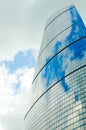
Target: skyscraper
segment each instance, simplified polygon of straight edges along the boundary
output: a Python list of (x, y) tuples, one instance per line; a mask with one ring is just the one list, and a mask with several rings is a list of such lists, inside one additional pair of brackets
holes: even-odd
[(32, 93), (32, 101), (31, 106), (27, 113), (26, 114), (24, 119), (25, 121), (25, 130), (85, 130), (86, 128), (86, 30), (83, 22), (79, 14), (74, 6), (69, 6), (59, 11), (54, 14), (48, 19), (45, 27), (44, 32), (43, 38), (39, 54), (38, 61), (34, 78), (33, 82)]

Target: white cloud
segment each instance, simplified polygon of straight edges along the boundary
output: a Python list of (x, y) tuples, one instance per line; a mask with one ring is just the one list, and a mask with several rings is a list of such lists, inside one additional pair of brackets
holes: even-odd
[(4, 129), (0, 124), (0, 130), (4, 130)]
[[(27, 87), (32, 87), (31, 86), (33, 77), (34, 69), (35, 68), (29, 69), (26, 68), (22, 70), (21, 69), (16, 72), (19, 76), (20, 74), (19, 79), (20, 83), (21, 81), (21, 88), (23, 89)], [(27, 85), (28, 85), (29, 86), (27, 86)]]
[(8, 74), (8, 71), (4, 65), (3, 65), (1, 66), (0, 67), (0, 88), (1, 92), (0, 90), (0, 96), (4, 95), (8, 95), (12, 93), (12, 87), (11, 87), (13, 84), (18, 82), (17, 78), (13, 73), (12, 75)]
[[(33, 78), (34, 68), (30, 69), (27, 68), (27, 67), (23, 69), (18, 70), (14, 73), (13, 74), (9, 73), (9, 72), (6, 67), (7, 66), (1, 65), (0, 68), (0, 128), (1, 128), (0, 130), (21, 130), (23, 126), (23, 119), (25, 115), (26, 111), (28, 108), (30, 99), (31, 89), (31, 83)], [(13, 85), (17, 83), (20, 82), (20, 91), (16, 94), (14, 94), (14, 92)]]

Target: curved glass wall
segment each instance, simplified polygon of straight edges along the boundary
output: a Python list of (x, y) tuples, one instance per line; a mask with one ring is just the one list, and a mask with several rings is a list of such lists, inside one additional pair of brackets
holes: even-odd
[[(46, 63), (45, 60), (45, 58), (50, 56), (51, 57), (52, 57), (57, 53), (63, 49), (67, 46), (71, 44), (77, 40), (81, 38), (86, 35), (86, 30), (82, 21), (82, 20), (74, 7), (71, 7), (62, 13), (60, 14), (62, 15), (57, 15), (54, 20), (50, 21), (50, 23), (47, 27), (44, 32), (44, 34), (41, 47), (39, 56), (38, 61), (37, 67), (36, 70), (35, 77), (37, 76), (39, 72)], [(58, 49), (56, 52), (53, 52), (53, 48), (57, 45)], [(66, 21), (65, 25), (64, 22), (64, 21)]]
[(43, 39), (38, 60), (38, 62), (33, 82), (32, 93), (32, 100), (31, 107), (26, 114), (24, 119), (25, 121), (25, 130), (76, 130), (74, 129), (81, 130), (85, 130), (86, 128), (86, 30), (81, 18), (74, 6), (70, 6), (54, 14), (48, 21), (45, 28), (44, 33)]

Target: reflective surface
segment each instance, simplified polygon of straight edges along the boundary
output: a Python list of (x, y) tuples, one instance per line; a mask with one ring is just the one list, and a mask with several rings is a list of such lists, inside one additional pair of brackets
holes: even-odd
[(38, 60), (38, 62), (33, 82), (31, 107), (27, 113), (24, 119), (25, 121), (25, 130), (76, 130), (74, 129), (81, 130), (85, 130), (86, 128), (86, 96), (86, 30), (84, 25), (77, 11), (74, 6), (71, 6), (64, 9), (58, 13), (58, 12), (49, 19), (46, 25), (45, 29), (42, 43)]

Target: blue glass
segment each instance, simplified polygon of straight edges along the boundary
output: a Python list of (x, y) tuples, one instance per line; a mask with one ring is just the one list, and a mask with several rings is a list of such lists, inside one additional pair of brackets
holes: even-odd
[[(46, 89), (50, 86), (56, 81), (61, 80), (59, 79), (63, 78), (63, 81), (62, 79), (61, 84), (65, 92), (67, 92), (70, 88), (65, 81), (65, 78), (64, 78), (66, 74), (65, 73), (67, 66), (68, 68), (68, 63), (67, 65), (66, 60), (69, 60), (70, 62), (70, 63), (75, 60), (81, 60), (83, 58), (86, 51), (86, 40), (85, 38), (83, 39), (78, 41), (69, 46), (69, 47), (61, 52), (56, 56), (54, 58), (50, 57), (50, 56), (45, 59), (46, 63), (45, 67), (43, 68), (42, 77), (42, 78), (46, 80), (46, 86), (45, 84), (46, 88)], [(72, 26), (72, 28), (70, 34), (65, 38), (65, 42), (64, 44), (69, 43), (67, 42), (75, 41), (77, 37), (77, 35), (84, 36), (86, 34), (86, 30), (84, 25), (81, 19), (81, 18), (78, 13), (73, 10), (70, 10), (71, 22), (74, 23), (78, 22), (79, 23), (80, 21), (81, 26), (79, 27), (78, 24), (76, 26)], [(62, 44), (62, 42), (61, 41), (57, 41), (53, 49), (52, 50), (54, 56), (58, 51), (59, 48)], [(82, 29), (82, 31), (79, 30), (79, 28), (83, 28)], [(71, 56), (69, 55), (72, 54)], [(64, 66), (66, 67), (63, 67)]]
[[(67, 58), (70, 62), (70, 63), (74, 60), (79, 60), (77, 59), (81, 60), (83, 58), (86, 51), (86, 38), (83, 39), (79, 41), (78, 41), (70, 46), (66, 49), (57, 55), (51, 60), (51, 57), (46, 58), (46, 64), (48, 60), (49, 63), (43, 68), (42, 77), (42, 78), (46, 80), (46, 88), (47, 88), (53, 83), (57, 80), (57, 81), (61, 79), (62, 78), (64, 78), (61, 82), (61, 83), (63, 87), (65, 92), (67, 92), (69, 89), (70, 88), (65, 81), (65, 80), (64, 76), (65, 78), (66, 73), (65, 75), (66, 68), (68, 67), (68, 63), (67, 65), (66, 60)], [(55, 51), (57, 51), (58, 47), (56, 43), (53, 53)], [(69, 54), (73, 53), (72, 54), (72, 55)], [(60, 42), (59, 43), (60, 45)]]

